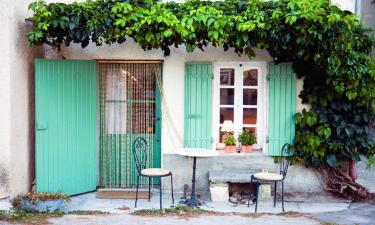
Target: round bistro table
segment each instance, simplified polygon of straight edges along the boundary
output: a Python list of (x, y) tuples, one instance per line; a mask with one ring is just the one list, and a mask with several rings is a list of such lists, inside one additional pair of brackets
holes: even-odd
[(199, 200), (196, 197), (195, 188), (196, 178), (195, 180), (196, 170), (196, 159), (198, 158), (202, 158), (213, 157), (218, 155), (217, 151), (209, 150), (211, 149), (195, 148), (185, 148), (183, 149), (179, 149), (176, 153), (176, 154), (193, 158), (193, 166), (192, 185), (191, 198), (189, 199), (184, 200), (179, 203), (184, 204), (185, 204), (191, 207), (201, 206), (203, 202)]

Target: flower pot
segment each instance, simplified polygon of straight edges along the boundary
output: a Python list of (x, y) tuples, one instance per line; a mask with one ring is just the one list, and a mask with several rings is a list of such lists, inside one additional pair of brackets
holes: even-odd
[(35, 204), (34, 204), (28, 199), (23, 199), (22, 202), (22, 206), (21, 208), (26, 211), (30, 211), (47, 212), (54, 212), (61, 209), (62, 205), (63, 205), (64, 201), (63, 199), (41, 200), (40, 200)]
[(229, 146), (225, 146), (225, 153), (236, 153), (237, 151), (236, 146), (235, 145), (231, 145)]
[(249, 153), (252, 152), (252, 145), (248, 145), (246, 146), (242, 146), (241, 152), (245, 153)]

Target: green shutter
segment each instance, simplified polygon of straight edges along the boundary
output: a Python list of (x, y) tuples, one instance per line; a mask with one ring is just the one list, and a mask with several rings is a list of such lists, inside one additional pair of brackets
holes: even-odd
[(35, 63), (35, 69), (36, 103), (35, 107), (36, 113), (36, 188), (37, 192), (56, 192), (60, 191), (69, 194), (77, 194), (94, 190), (96, 189), (97, 171), (97, 147), (96, 104), (97, 100), (96, 95), (96, 61), (70, 60), (54, 60), (38, 59)]
[(294, 114), (296, 113), (296, 76), (292, 68), (292, 63), (282, 63), (277, 65), (273, 64), (270, 65), (269, 82), (269, 127), (267, 139), (268, 143), (268, 151), (269, 155), (276, 156), (280, 155), (282, 146), (286, 143), (293, 143), (295, 132)]
[(184, 107), (185, 111), (184, 126), (184, 141), (185, 147), (198, 148), (205, 148), (210, 149), (212, 145), (212, 128), (211, 124), (212, 118), (212, 78), (213, 76), (211, 63), (186, 63), (185, 68), (185, 102)]

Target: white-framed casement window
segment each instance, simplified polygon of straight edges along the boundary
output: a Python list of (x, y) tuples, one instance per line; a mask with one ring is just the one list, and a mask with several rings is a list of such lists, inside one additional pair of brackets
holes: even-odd
[(213, 111), (214, 137), (216, 145), (222, 145), (223, 141), (223, 132), (221, 132), (221, 128), (225, 120), (229, 120), (233, 122), (234, 126), (234, 131), (236, 138), (245, 129), (249, 129), (255, 132), (257, 136), (257, 143), (253, 148), (262, 148), (262, 144), (265, 136), (266, 122), (266, 115), (265, 111), (266, 107), (266, 89), (265, 91), (266, 78), (265, 74), (266, 66), (265, 62), (242, 62), (235, 63), (219, 62), (214, 64), (214, 94)]

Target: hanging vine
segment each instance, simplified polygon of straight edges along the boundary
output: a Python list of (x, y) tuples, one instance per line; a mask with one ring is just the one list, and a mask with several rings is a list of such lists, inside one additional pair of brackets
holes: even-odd
[(311, 109), (296, 114), (296, 134), (294, 146), (294, 159), (308, 166), (330, 168), (336, 169), (348, 161), (360, 161), (360, 154), (368, 158), (369, 165), (374, 165), (375, 145), (370, 133), (370, 122), (374, 121), (375, 101), (375, 65), (374, 58), (370, 53), (374, 51), (375, 39), (367, 28), (350, 12), (342, 10), (328, 0), (286, 0), (272, 1), (250, 0), (201, 1), (195, 0), (184, 3), (128, 0), (113, 0), (89, 1), (71, 4), (36, 2), (29, 5), (34, 14), (27, 19), (33, 23), (33, 29), (27, 34), (30, 44), (37, 45), (46, 44), (59, 49), (62, 45), (69, 46), (72, 42), (80, 44), (84, 48), (92, 42), (98, 46), (104, 44), (123, 43), (130, 37), (145, 50), (162, 49), (167, 57), (170, 53), (170, 48), (184, 46), (189, 53), (197, 49), (203, 50), (207, 46), (221, 47), (225, 50), (233, 49), (238, 55), (247, 54), (250, 58), (254, 57), (254, 48), (266, 49), (276, 62), (291, 61), (298, 76), (304, 79), (304, 88), (300, 96), (304, 103), (311, 105)]

